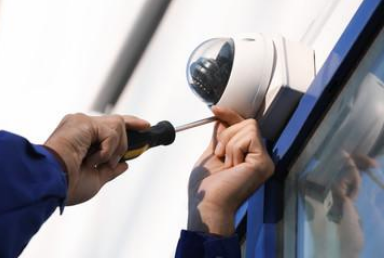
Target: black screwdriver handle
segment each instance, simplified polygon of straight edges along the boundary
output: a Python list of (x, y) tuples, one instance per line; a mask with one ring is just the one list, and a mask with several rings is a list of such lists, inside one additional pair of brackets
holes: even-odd
[(161, 145), (168, 145), (174, 142), (176, 134), (174, 126), (168, 121), (162, 121), (148, 129), (141, 131), (129, 130), (127, 131), (128, 143), (128, 148), (127, 152), (123, 155), (122, 160), (124, 161), (136, 158), (150, 148), (155, 147)]

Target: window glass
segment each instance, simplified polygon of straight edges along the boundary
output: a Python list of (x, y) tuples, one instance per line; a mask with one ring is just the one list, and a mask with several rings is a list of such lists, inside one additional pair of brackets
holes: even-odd
[(286, 183), (286, 197), (287, 205), (285, 213), (284, 241), (288, 256), (307, 257), (379, 257), (383, 252), (384, 184), (384, 88), (383, 84), (384, 76), (384, 40), (382, 31), (370, 48), (334, 103), (291, 170)]

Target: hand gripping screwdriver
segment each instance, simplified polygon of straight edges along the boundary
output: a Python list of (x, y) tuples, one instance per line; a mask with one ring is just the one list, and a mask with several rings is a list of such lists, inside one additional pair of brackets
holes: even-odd
[(203, 119), (190, 123), (175, 128), (169, 121), (162, 121), (151, 127), (142, 131), (130, 130), (127, 131), (128, 143), (128, 149), (122, 157), (121, 161), (125, 161), (133, 159), (139, 156), (150, 148), (162, 145), (169, 145), (173, 143), (176, 137), (176, 133), (182, 131), (212, 122), (217, 119), (215, 117), (211, 117)]

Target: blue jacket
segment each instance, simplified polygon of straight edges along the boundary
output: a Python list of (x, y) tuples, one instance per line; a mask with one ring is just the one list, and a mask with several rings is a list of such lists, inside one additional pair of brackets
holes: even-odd
[[(57, 207), (63, 210), (67, 192), (66, 178), (61, 166), (52, 153), (42, 146), (29, 143), (26, 139), (5, 131), (0, 131), (0, 258), (9, 258), (18, 257), (32, 237), (39, 229), (44, 222), (48, 219)], [(176, 258), (212, 258), (216, 257), (231, 258), (241, 258), (237, 236), (223, 238), (196, 232), (182, 230), (176, 253)]]

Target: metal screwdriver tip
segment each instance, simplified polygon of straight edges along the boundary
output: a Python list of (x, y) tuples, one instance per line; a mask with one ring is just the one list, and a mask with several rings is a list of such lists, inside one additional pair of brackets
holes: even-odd
[(216, 117), (212, 116), (214, 117), (210, 117), (195, 121), (181, 126), (176, 127), (175, 131), (178, 132), (186, 130), (192, 128), (196, 127), (209, 123), (213, 122), (217, 120)]

